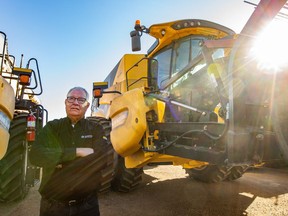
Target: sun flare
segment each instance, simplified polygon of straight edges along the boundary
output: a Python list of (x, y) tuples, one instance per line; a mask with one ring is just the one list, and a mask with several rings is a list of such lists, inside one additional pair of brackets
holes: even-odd
[(288, 23), (280, 20), (275, 20), (261, 33), (255, 42), (255, 44), (251, 50), (252, 55), (258, 62), (258, 67), (263, 69), (276, 71), (280, 71), (284, 67), (288, 65), (287, 50), (288, 52)]

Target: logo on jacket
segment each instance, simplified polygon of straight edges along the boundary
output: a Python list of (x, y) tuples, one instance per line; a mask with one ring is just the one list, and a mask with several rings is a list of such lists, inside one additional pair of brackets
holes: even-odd
[(81, 138), (86, 139), (94, 137), (91, 135), (82, 135)]

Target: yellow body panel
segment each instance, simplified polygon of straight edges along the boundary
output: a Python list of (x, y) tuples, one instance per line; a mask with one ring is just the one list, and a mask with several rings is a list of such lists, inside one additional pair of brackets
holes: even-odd
[[(110, 112), (110, 117), (112, 121), (111, 141), (116, 152), (124, 157), (132, 154), (139, 150), (141, 146), (139, 143), (146, 130), (147, 126), (146, 121), (146, 113), (150, 108), (145, 104), (144, 97), (143, 93), (141, 89), (134, 89), (121, 95), (114, 99), (111, 105)], [(116, 118), (122, 113), (127, 113), (126, 119), (122, 119), (123, 123), (115, 127), (116, 123)]]
[(7, 150), (10, 136), (8, 132), (8, 131), (3, 128), (0, 127), (0, 138), (1, 136), (0, 143), (0, 161), (3, 158)]
[(0, 77), (0, 110), (1, 114), (0, 123), (0, 158), (1, 160), (4, 156), (7, 150), (9, 139), (9, 127), (10, 123), (13, 118), (14, 111), (15, 105), (15, 100), (14, 91), (10, 84), (4, 79), (5, 78)]
[[(147, 81), (148, 80), (144, 80), (134, 83), (136, 84), (130, 85), (134, 82), (142, 77), (147, 77), (147, 61), (145, 60), (141, 60), (146, 56), (143, 54), (125, 54), (120, 61), (119, 66), (118, 65), (116, 76), (113, 85), (117, 84), (121, 84), (116, 90), (123, 92), (127, 91), (126, 86), (127, 81), (126, 76), (127, 73), (128, 82), (129, 83), (127, 84), (132, 86), (128, 89), (130, 90), (134, 88), (138, 88), (144, 86)], [(137, 66), (133, 65), (137, 64)]]
[(143, 152), (142, 150), (138, 150), (137, 152), (133, 154), (126, 157), (125, 158), (125, 166), (128, 168), (139, 168), (151, 163), (171, 162), (174, 165), (180, 165), (184, 168), (188, 168), (189, 169), (197, 167), (200, 167), (208, 164), (208, 163), (200, 161), (191, 160), (191, 159), (182, 158), (175, 156), (165, 155), (154, 152)]
[[(116, 73), (115, 78), (113, 82), (109, 88), (105, 89), (105, 91), (117, 91), (122, 93), (127, 91), (127, 83), (130, 85), (129, 90), (137, 88), (147, 87), (147, 79), (139, 79), (142, 77), (147, 77), (147, 62), (145, 59), (141, 61), (145, 56), (144, 54), (125, 54), (121, 59), (116, 69)], [(94, 116), (109, 118), (110, 114), (110, 105), (114, 98), (119, 97), (119, 93), (110, 93), (108, 94), (103, 94), (100, 101), (100, 108), (91, 114)], [(127, 73), (128, 83), (126, 77), (126, 72)], [(137, 64), (137, 66), (133, 65)]]
[(9, 118), (11, 120), (13, 119), (15, 104), (15, 97), (13, 88), (11, 86), (4, 78), (0, 77), (0, 108)]
[(165, 109), (166, 105), (165, 102), (157, 100), (155, 100), (153, 104), (154, 104), (153, 109), (157, 114), (158, 118), (158, 122), (163, 122), (164, 115), (165, 113)]

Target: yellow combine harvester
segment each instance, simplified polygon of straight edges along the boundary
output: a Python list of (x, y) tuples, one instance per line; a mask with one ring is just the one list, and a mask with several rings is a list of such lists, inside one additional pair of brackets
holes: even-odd
[[(18, 200), (24, 198), (31, 186), (34, 186), (35, 182), (40, 180), (40, 170), (29, 163), (28, 157), (30, 145), (32, 145), (39, 130), (43, 125), (43, 115), (47, 113), (36, 97), (42, 93), (42, 87), (38, 64), (37, 60), (33, 58), (28, 61), (26, 68), (18, 67), (15, 66), (15, 57), (8, 54), (8, 46), (6, 34), (0, 31), (0, 119), (0, 202), (8, 202)], [(35, 68), (37, 70), (30, 69), (30, 67)], [(20, 66), (22, 65), (22, 60)]]
[(261, 1), (240, 34), (236, 34), (231, 29), (215, 23), (204, 20), (192, 19), (182, 20), (153, 25), (147, 28), (136, 21), (135, 30), (131, 32), (132, 51), (139, 51), (141, 47), (140, 38), (145, 33), (157, 39), (146, 54), (126, 54), (119, 62), (103, 82), (94, 82), (93, 87), (94, 98), (92, 117), (104, 121), (111, 122), (111, 129), (110, 138), (114, 149), (119, 156), (112, 185), (114, 189), (121, 191), (128, 191), (134, 188), (140, 181), (144, 166), (152, 164), (166, 164), (181, 165), (191, 177), (206, 182), (217, 182), (225, 180), (234, 180), (242, 176), (249, 166), (269, 161), (288, 159), (287, 110), (285, 113), (285, 107), (287, 99), (287, 64), (278, 69), (278, 74), (271, 68), (260, 67), (255, 54), (251, 57), (250, 51), (253, 46), (255, 38), (275, 16), (284, 14), (287, 7), (286, 1)]

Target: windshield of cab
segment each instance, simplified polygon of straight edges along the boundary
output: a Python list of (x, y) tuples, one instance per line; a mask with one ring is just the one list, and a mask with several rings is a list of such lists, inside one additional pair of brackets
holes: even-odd
[[(204, 56), (205, 51), (207, 55), (207, 51), (203, 50), (203, 40), (208, 38), (193, 35), (179, 40), (168, 46), (152, 57), (158, 61), (158, 73), (153, 75), (157, 81), (157, 88), (161, 90), (169, 92), (170, 99), (175, 100), (184, 104), (206, 110), (214, 110), (216, 105), (219, 103), (219, 96), (217, 93), (217, 83), (215, 79), (215, 74), (210, 72), (211, 62), (206, 62)], [(224, 58), (224, 49), (220, 48), (215, 49), (210, 49), (208, 55), (210, 55), (212, 62), (218, 62)], [(217, 67), (222, 77), (225, 76), (224, 68)]]

